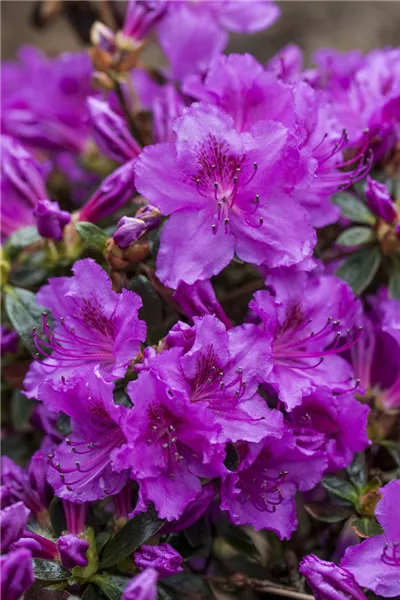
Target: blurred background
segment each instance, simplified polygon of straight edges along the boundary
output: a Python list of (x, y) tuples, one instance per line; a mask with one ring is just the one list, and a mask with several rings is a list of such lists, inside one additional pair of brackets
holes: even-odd
[[(301, 46), (305, 53), (306, 65), (310, 65), (313, 52), (321, 47), (334, 47), (341, 50), (356, 48), (366, 51), (375, 47), (396, 46), (400, 44), (400, 0), (389, 2), (381, 0), (371, 1), (358, 0), (348, 1), (331, 0), (327, 1), (316, 1), (299, 0), (278, 2), (282, 10), (282, 16), (274, 26), (266, 31), (254, 36), (238, 35), (232, 36), (229, 51), (249, 52), (255, 55), (263, 63), (289, 42), (293, 42)], [(32, 1), (2, 0), (0, 4), (1, 8), (1, 42), (3, 59), (14, 58), (20, 44), (36, 44), (51, 55), (68, 50), (75, 50), (81, 48), (83, 43), (76, 34), (76, 28), (84, 29), (85, 21), (90, 19), (90, 6), (108, 3), (83, 1), (79, 2), (70, 0), (64, 3), (53, 0), (40, 3)], [(60, 10), (59, 16), (47, 28), (38, 28), (38, 11), (45, 11), (45, 4), (48, 10)], [(150, 60), (159, 64), (162, 58), (154, 48), (150, 53)]]

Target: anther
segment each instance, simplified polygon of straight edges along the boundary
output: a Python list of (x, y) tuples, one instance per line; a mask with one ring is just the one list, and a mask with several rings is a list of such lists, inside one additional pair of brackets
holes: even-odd
[(164, 449), (168, 448), (168, 443), (163, 443), (162, 446), (163, 450)]

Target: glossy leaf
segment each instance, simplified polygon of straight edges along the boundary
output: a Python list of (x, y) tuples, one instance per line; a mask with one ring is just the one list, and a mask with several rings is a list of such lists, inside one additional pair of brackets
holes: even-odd
[(377, 521), (373, 518), (363, 518), (354, 520), (351, 524), (354, 530), (359, 537), (363, 538), (367, 538), (382, 534), (383, 530)]
[(396, 257), (392, 257), (391, 264), (389, 272), (389, 281), (388, 288), (390, 298), (395, 298), (400, 299), (400, 258)]
[(102, 555), (100, 566), (103, 568), (108, 568), (114, 565), (134, 552), (139, 546), (143, 544), (160, 529), (164, 522), (163, 520), (159, 519), (152, 504), (145, 513), (139, 513), (132, 519), (128, 521), (125, 525), (105, 546)]
[(89, 580), (96, 584), (101, 590), (106, 598), (110, 600), (120, 600), (124, 589), (128, 584), (131, 579), (127, 577), (120, 576), (114, 575), (109, 575), (108, 573), (104, 573), (100, 575), (95, 575)]
[(142, 299), (143, 305), (139, 312), (139, 317), (146, 322), (147, 328), (147, 343), (152, 345), (158, 343), (161, 338), (165, 335), (162, 307), (162, 302), (159, 296), (148, 279), (142, 275), (138, 275), (131, 280), (129, 284), (128, 289), (133, 291), (139, 295)]
[(359, 295), (365, 290), (372, 281), (379, 267), (381, 260), (381, 255), (379, 250), (376, 246), (372, 248), (365, 248), (354, 253), (342, 263), (336, 271), (336, 275), (349, 283), (355, 293)]
[(37, 352), (32, 336), (32, 329), (35, 327), (39, 328), (42, 320), (41, 315), (43, 308), (39, 306), (36, 301), (36, 295), (28, 290), (18, 288), (6, 287), (5, 302), (4, 302), (7, 315), (14, 328), (18, 333), (25, 346), (30, 350), (33, 355)]
[(349, 247), (362, 245), (370, 242), (374, 240), (374, 234), (372, 230), (367, 227), (356, 226), (348, 229), (344, 231), (340, 234), (336, 240), (336, 244), (343, 246)]
[(49, 582), (54, 582), (65, 581), (71, 576), (71, 572), (65, 569), (57, 562), (49, 560), (33, 558), (33, 567), (35, 578), (42, 581)]
[(322, 479), (322, 484), (327, 491), (332, 495), (347, 501), (354, 504), (358, 501), (358, 494), (356, 488), (350, 483), (344, 480), (334, 477), (326, 477)]
[(376, 221), (376, 217), (374, 215), (364, 203), (353, 195), (349, 193), (338, 193), (333, 198), (333, 203), (340, 207), (342, 216), (354, 222), (372, 225), (374, 225)]
[(14, 389), (12, 394), (11, 405), (11, 419), (13, 426), (15, 430), (20, 430), (24, 428), (27, 424), (32, 414), (33, 410), (35, 406), (35, 401), (29, 399), (25, 396), (18, 390)]
[(361, 492), (363, 488), (367, 485), (368, 481), (368, 471), (365, 460), (365, 454), (356, 454), (353, 459), (353, 460), (346, 470), (353, 485)]
[(308, 503), (303, 506), (309, 514), (314, 518), (319, 521), (327, 523), (333, 523), (342, 521), (346, 519), (351, 516), (354, 512), (352, 507), (336, 505), (321, 503)]
[(28, 246), (38, 242), (42, 240), (42, 239), (35, 225), (30, 226), (19, 229), (12, 234), (10, 236), (7, 240), (7, 245), (6, 243), (7, 251), (12, 252), (10, 253), (16, 252)]
[(79, 235), (86, 245), (92, 246), (98, 249), (100, 252), (104, 253), (106, 245), (108, 238), (107, 234), (101, 229), (92, 223), (88, 222), (77, 222), (76, 225), (76, 229)]

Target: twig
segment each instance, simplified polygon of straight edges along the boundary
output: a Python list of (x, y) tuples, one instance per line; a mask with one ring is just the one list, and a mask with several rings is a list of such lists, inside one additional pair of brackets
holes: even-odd
[(259, 592), (263, 592), (270, 593), (275, 595), (293, 599), (294, 600), (314, 600), (314, 596), (290, 590), (290, 589), (266, 585), (260, 588), (256, 587), (252, 588)]

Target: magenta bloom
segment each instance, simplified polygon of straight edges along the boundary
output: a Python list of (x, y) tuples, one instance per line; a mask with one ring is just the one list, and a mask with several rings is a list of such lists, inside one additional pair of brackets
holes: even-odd
[(50, 409), (56, 412), (62, 412), (71, 417), (72, 433), (49, 455), (50, 463), (47, 476), (58, 497), (80, 504), (89, 501), (94, 501), (118, 493), (126, 482), (129, 474), (125, 471), (120, 473), (113, 471), (112, 464), (117, 449), (126, 441), (121, 427), (127, 408), (115, 405), (113, 399), (113, 384), (104, 381), (96, 370), (86, 372), (85, 377), (71, 377), (68, 381), (54, 382), (47, 380), (39, 388), (39, 399)]
[(389, 223), (392, 223), (396, 218), (396, 208), (394, 203), (391, 198), (390, 193), (386, 185), (378, 182), (370, 177), (367, 177), (367, 186), (365, 191), (365, 195), (369, 208), (377, 215)]
[(227, 329), (231, 328), (231, 323), (222, 308), (217, 298), (212, 285), (211, 281), (199, 281), (191, 285), (181, 282), (173, 295), (174, 300), (177, 302), (187, 317), (192, 318), (196, 316), (203, 316), (209, 314), (215, 316), (224, 324)]
[(33, 214), (36, 219), (38, 231), (42, 237), (58, 240), (62, 240), (62, 233), (64, 228), (71, 220), (71, 215), (66, 211), (61, 210), (58, 203), (47, 200), (39, 200), (33, 212)]
[(19, 63), (3, 62), (1, 70), (2, 80), (2, 131), (32, 146), (51, 151), (76, 153), (82, 150), (88, 135), (85, 119), (85, 99), (94, 92), (91, 83), (92, 66), (87, 52), (75, 53), (64, 53), (53, 59), (49, 59), (36, 47), (24, 47), (18, 53)]
[(59, 538), (57, 542), (57, 547), (59, 552), (62, 565), (67, 569), (71, 569), (77, 566), (83, 567), (87, 566), (88, 562), (86, 555), (89, 545), (88, 541), (81, 538), (74, 534), (67, 534)]
[(163, 230), (157, 260), (157, 274), (166, 285), (176, 288), (180, 281), (191, 284), (198, 280), (208, 279), (222, 270), (236, 254), (243, 260), (272, 267), (295, 264), (310, 254), (315, 241), (315, 233), (308, 223), (304, 212), (289, 196), (303, 169), (299, 153), (288, 130), (278, 122), (262, 122), (249, 133), (238, 134), (235, 130), (232, 118), (216, 107), (195, 103), (176, 121), (175, 128), (177, 139), (176, 143), (159, 144), (145, 148), (135, 164), (136, 184), (139, 191), (165, 215), (171, 215)]
[(15, 353), (17, 349), (18, 341), (18, 334), (14, 331), (2, 325), (1, 328), (1, 356), (7, 353)]
[(313, 394), (304, 397), (300, 406), (295, 407), (288, 415), (287, 424), (292, 430), (296, 437), (297, 447), (308, 456), (323, 453), (327, 460), (326, 472), (334, 472), (347, 466), (351, 461), (355, 452), (362, 452), (369, 444), (366, 428), (369, 411), (369, 407), (358, 402), (352, 393), (345, 393), (335, 396), (327, 387), (319, 387)]
[(130, 581), (123, 593), (121, 600), (156, 600), (157, 596), (157, 585), (158, 575), (157, 570), (149, 567)]
[(338, 278), (331, 276), (317, 276), (303, 272), (291, 270), (281, 270), (267, 277), (267, 283), (274, 291), (257, 291), (249, 306), (260, 317), (266, 337), (273, 340), (273, 370), (266, 380), (272, 385), (289, 411), (300, 404), (302, 397), (309, 394), (321, 386), (327, 386), (334, 390), (345, 390), (351, 388), (352, 368), (339, 354), (354, 344), (361, 334), (361, 309), (349, 286)]
[(30, 480), (29, 474), (21, 467), (16, 464), (7, 456), (1, 456), (1, 478), (0, 480), (2, 488), (2, 507), (8, 506), (12, 504), (21, 502), (37, 517), (46, 510), (39, 492), (35, 487)]
[(230, 0), (216, 1), (205, 2), (195, 2), (185, 1), (168, 3), (168, 13), (162, 20), (158, 27), (158, 35), (160, 44), (171, 64), (173, 77), (179, 79), (191, 73), (204, 72), (214, 57), (218, 55), (226, 46), (228, 39), (227, 31), (233, 31), (241, 33), (253, 33), (268, 28), (276, 21), (280, 13), (278, 6), (269, 0), (264, 0), (248, 2), (238, 2)]
[(11, 545), (19, 539), (22, 535), (26, 526), (30, 512), (23, 502), (20, 501), (5, 507), (0, 510), (0, 515), (1, 537), (0, 541), (1, 545), (1, 552), (7, 552)]
[(6, 555), (2, 555), (0, 559), (1, 573), (1, 598), (9, 600), (19, 600), (24, 593), (29, 589), (34, 582), (34, 578), (31, 553), (28, 549), (22, 548), (10, 552)]
[(25, 388), (29, 397), (37, 397), (38, 386), (44, 378), (67, 377), (74, 371), (81, 372), (98, 365), (102, 374), (107, 378), (116, 379), (124, 376), (130, 362), (138, 353), (140, 342), (144, 341), (146, 333), (146, 324), (138, 318), (138, 311), (142, 304), (140, 297), (133, 292), (123, 289), (121, 295), (113, 291), (111, 282), (104, 270), (90, 258), (75, 263), (72, 277), (53, 278), (37, 294), (38, 303), (50, 309), (55, 327), (50, 326), (47, 313), (43, 317), (43, 329), (48, 338), (47, 342), (42, 341), (35, 331), (33, 335), (39, 354), (45, 357), (42, 362), (34, 361), (25, 379)]
[(181, 564), (183, 560), (182, 556), (167, 543), (162, 543), (157, 546), (153, 545), (142, 545), (138, 551), (134, 553), (133, 557), (136, 565), (143, 569), (150, 567), (152, 567), (157, 570), (159, 577), (167, 577), (182, 571)]
[(132, 477), (140, 483), (140, 492), (139, 507), (144, 508), (146, 502), (153, 501), (160, 517), (169, 520), (175, 520), (179, 518), (188, 504), (195, 499), (201, 490), (200, 477), (211, 477), (218, 476), (226, 471), (223, 462), (225, 455), (225, 447), (218, 439), (219, 427), (211, 420), (203, 403), (189, 404), (183, 393), (169, 386), (152, 372), (143, 372), (136, 381), (129, 383), (128, 392), (134, 406), (128, 413), (124, 428), (127, 443), (117, 452), (115, 468), (131, 469)]
[(218, 440), (222, 442), (236, 442), (240, 440), (259, 442), (267, 435), (274, 435), (278, 437), (282, 434), (282, 426), (281, 415), (276, 411), (269, 410), (265, 402), (257, 393), (258, 384), (267, 376), (271, 364), (269, 360), (271, 352), (269, 342), (256, 325), (247, 324), (227, 330), (224, 325), (213, 316), (194, 317), (195, 325), (191, 328), (179, 323), (174, 328), (177, 332), (181, 324), (183, 334), (180, 339), (174, 335), (174, 347), (146, 361), (146, 368), (156, 373), (159, 378), (164, 380), (170, 389), (184, 395), (191, 407), (206, 407), (207, 422), (215, 424)]
[(257, 530), (265, 529), (274, 531), (282, 539), (289, 539), (297, 525), (295, 495), (298, 490), (305, 491), (311, 489), (321, 480), (326, 464), (325, 456), (321, 455), (307, 456), (298, 449), (293, 436), (288, 430), (281, 439), (267, 437), (259, 445), (250, 447), (248, 455), (237, 471), (226, 476), (221, 483), (221, 509), (227, 511), (232, 522), (237, 525), (251, 525)]
[(382, 496), (375, 509), (375, 515), (385, 533), (366, 539), (360, 544), (348, 548), (340, 565), (352, 573), (358, 584), (371, 590), (379, 596), (394, 598), (400, 594), (400, 511), (399, 507), (400, 487), (400, 480), (391, 482), (379, 490)]
[(305, 576), (316, 600), (342, 600), (346, 598), (353, 600), (367, 600), (367, 598), (357, 584), (352, 574), (348, 571), (333, 563), (322, 560), (312, 554), (305, 557), (301, 562), (299, 568), (299, 572)]

